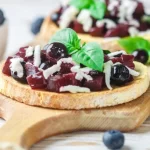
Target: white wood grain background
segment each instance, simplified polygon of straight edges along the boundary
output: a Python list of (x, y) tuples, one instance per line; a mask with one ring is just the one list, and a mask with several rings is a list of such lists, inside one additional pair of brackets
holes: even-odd
[[(9, 33), (8, 44), (5, 57), (15, 52), (17, 48), (30, 41), (34, 38), (30, 31), (30, 25), (33, 19), (34, 18), (38, 16), (45, 16), (49, 14), (53, 9), (59, 5), (59, 0), (0, 0), (0, 7), (4, 10), (9, 22)], [(89, 132), (85, 131), (87, 132), (77, 132), (68, 134), (64, 134), (48, 138), (34, 145), (31, 149), (32, 150), (77, 150), (75, 149), (82, 150), (106, 150), (106, 148), (103, 144), (102, 139), (103, 132)], [(131, 133), (126, 133), (125, 136), (126, 140), (125, 142), (125, 146), (122, 150), (150, 150), (150, 117), (140, 128), (135, 131)], [(150, 7), (150, 1), (148, 0), (143, 0), (145, 1), (145, 5), (147, 8)], [(0, 126), (2, 126), (5, 122), (2, 120), (0, 120)]]

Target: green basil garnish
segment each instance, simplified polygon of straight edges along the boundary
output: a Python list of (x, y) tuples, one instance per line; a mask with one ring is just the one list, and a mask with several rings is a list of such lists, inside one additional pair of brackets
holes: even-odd
[(79, 9), (79, 10), (89, 8), (94, 2), (94, 0), (71, 0), (70, 3), (70, 5), (72, 5)]
[(125, 49), (127, 53), (131, 54), (136, 50), (140, 49), (144, 50), (148, 53), (149, 57), (148, 63), (149, 61), (150, 63), (150, 42), (147, 40), (143, 38), (139, 37), (126, 37), (128, 38), (124, 38), (118, 41), (121, 46), (121, 47)]
[(66, 46), (68, 53), (69, 54), (70, 54), (74, 61), (75, 61), (80, 64), (82, 64), (95, 70), (97, 70), (101, 72), (103, 71), (104, 59), (104, 54), (102, 49), (101, 49), (99, 44), (93, 42), (89, 43), (83, 43), (83, 45), (82, 46), (79, 37), (78, 39), (77, 33), (73, 30), (69, 28), (68, 28), (61, 30), (56, 33), (52, 38), (49, 43), (58, 42), (64, 44)]
[(73, 60), (77, 62), (86, 66), (95, 70), (97, 70), (101, 72), (103, 71), (104, 57), (103, 51), (100, 47), (99, 44), (98, 44), (94, 42), (89, 42), (91, 43), (88, 43), (82, 47), (83, 48), (79, 51), (78, 51), (72, 55)]
[(49, 43), (58, 42), (59, 42), (65, 45), (68, 51), (68, 54), (71, 54), (75, 51), (79, 50), (81, 48), (81, 44), (80, 40), (77, 35), (77, 33), (73, 30), (69, 28), (67, 28), (62, 30), (61, 30), (57, 32), (56, 33), (51, 39)]
[(88, 9), (90, 12), (92, 17), (94, 17), (96, 19), (102, 19), (104, 17), (106, 10), (106, 5), (105, 3), (100, 1), (101, 0), (71, 0), (70, 5), (72, 5), (79, 9), (80, 10), (84, 9)]
[(95, 3), (91, 5), (90, 10), (91, 16), (95, 18), (96, 19), (102, 19), (104, 17), (106, 10), (106, 4), (104, 2), (96, 1), (95, 2)]

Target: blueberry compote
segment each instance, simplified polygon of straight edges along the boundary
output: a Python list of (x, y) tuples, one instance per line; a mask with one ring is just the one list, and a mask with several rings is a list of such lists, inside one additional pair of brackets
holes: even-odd
[[(68, 55), (66, 46), (61, 43), (55, 42), (45, 46), (37, 53), (36, 47), (28, 47), (28, 46), (20, 48), (16, 55), (7, 58), (2, 71), (5, 75), (12, 76), (16, 80), (21, 83), (27, 83), (33, 89), (38, 89), (45, 90), (53, 92), (59, 92), (61, 87), (70, 86), (82, 87), (87, 88), (91, 91), (100, 91), (106, 86), (105, 81), (105, 73), (94, 70), (85, 66), (81, 64), (77, 64), (77, 63), (73, 61), (72, 56)], [(127, 55), (121, 54), (114, 56), (114, 55), (110, 57), (110, 52), (104, 50), (104, 63), (111, 61), (113, 65), (111, 67), (110, 78), (111, 84), (118, 85), (123, 85), (131, 81), (131, 76), (129, 72), (128, 68), (134, 69), (134, 62), (133, 64), (134, 57), (131, 55)], [(72, 67), (76, 68), (77, 67), (79, 71), (73, 71)], [(30, 48), (32, 51), (28, 52)]]
[[(104, 16), (102, 19), (97, 19), (96, 17), (92, 16), (90, 9), (86, 8), (80, 9), (76, 8), (77, 6), (82, 8), (83, 7), (82, 2), (82, 0), (78, 0), (77, 5), (73, 5), (73, 6), (69, 3), (65, 5), (62, 2), (62, 4), (58, 10), (51, 14), (50, 18), (55, 24), (61, 28), (66, 28), (68, 27), (74, 29), (76, 32), (88, 34), (95, 37), (124, 37), (135, 34), (133, 30), (133, 32), (131, 31), (133, 28), (137, 30), (136, 31), (140, 32), (141, 31), (147, 31), (150, 27), (150, 22), (143, 19), (146, 15), (144, 7), (142, 2), (140, 2), (137, 0), (118, 0), (114, 1), (110, 0), (104, 0), (105, 5), (106, 3), (106, 8)], [(76, 6), (75, 9), (71, 7)], [(89, 1), (90, 6), (92, 5)], [(99, 13), (95, 11), (94, 13)]]

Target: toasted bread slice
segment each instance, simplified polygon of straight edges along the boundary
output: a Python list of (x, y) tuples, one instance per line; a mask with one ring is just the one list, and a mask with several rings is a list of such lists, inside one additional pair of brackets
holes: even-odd
[[(29, 105), (33, 105), (51, 108), (62, 109), (80, 109), (97, 108), (109, 106), (112, 106), (125, 103), (134, 100), (139, 97), (144, 93), (145, 93), (149, 86), (149, 82), (148, 71), (147, 67), (140, 63), (136, 62), (135, 63), (135, 68), (139, 73), (140, 71), (140, 76), (136, 77), (133, 81), (129, 83), (124, 86), (118, 87), (114, 87), (114, 89), (112, 90), (108, 90), (106, 89), (98, 92), (82, 93), (78, 93), (74, 94), (70, 93), (58, 93), (40, 90), (32, 90), (29, 85), (22, 84), (16, 81), (11, 77), (6, 75), (1, 72), (0, 75), (0, 92), (6, 96), (18, 101)], [(2, 68), (4, 63), (3, 62), (0, 66), (1, 70)]]
[[(115, 51), (123, 49), (119, 44), (118, 41), (118, 39), (112, 38), (113, 39), (105, 38), (97, 37), (93, 37), (87, 34), (78, 34), (79, 37), (82, 41), (87, 42), (95, 42), (100, 43), (101, 47), (106, 50)], [(51, 21), (50, 17), (47, 17), (44, 21), (42, 26), (41, 28), (40, 35), (39, 33), (38, 37), (47, 42), (53, 34), (59, 30), (59, 28)], [(144, 35), (143, 34), (143, 38), (148, 39), (146, 40), (150, 40), (150, 35), (146, 35), (148, 34)]]

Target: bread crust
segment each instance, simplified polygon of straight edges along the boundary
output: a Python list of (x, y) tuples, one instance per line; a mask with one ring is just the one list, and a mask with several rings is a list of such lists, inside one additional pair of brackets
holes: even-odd
[[(70, 93), (58, 93), (46, 91), (38, 90), (32, 90), (29, 85), (22, 84), (16, 81), (11, 77), (6, 75), (1, 72), (0, 75), (0, 92), (6, 96), (11, 98), (15, 100), (29, 105), (33, 105), (51, 108), (60, 109), (75, 109), (79, 110), (80, 109), (99, 108), (103, 107), (112, 106), (125, 103), (133, 100), (139, 97), (144, 93), (145, 93), (149, 86), (149, 82), (148, 71), (147, 67), (140, 63), (136, 62), (135, 61), (136, 70), (140, 72), (140, 76), (135, 78), (134, 81), (131, 82), (124, 86), (120, 87), (116, 87), (112, 90), (108, 90), (106, 89), (102, 91), (98, 92), (82, 93), (78, 93), (74, 94)], [(0, 66), (1, 70), (4, 64), (3, 62)]]
[[(106, 39), (108, 38), (94, 37), (93, 37), (87, 34), (78, 34), (79, 38), (84, 42), (95, 42), (100, 43), (101, 47), (106, 50), (115, 51), (123, 49), (119, 44), (117, 40), (116, 39), (108, 40)], [(46, 17), (48, 18), (45, 18), (44, 22), (43, 22), (39, 36), (42, 40), (47, 41), (49, 41), (50, 38), (54, 33), (61, 29), (59, 28), (51, 21), (50, 17)], [(150, 40), (150, 35), (143, 35), (143, 39), (144, 38), (148, 40)]]

